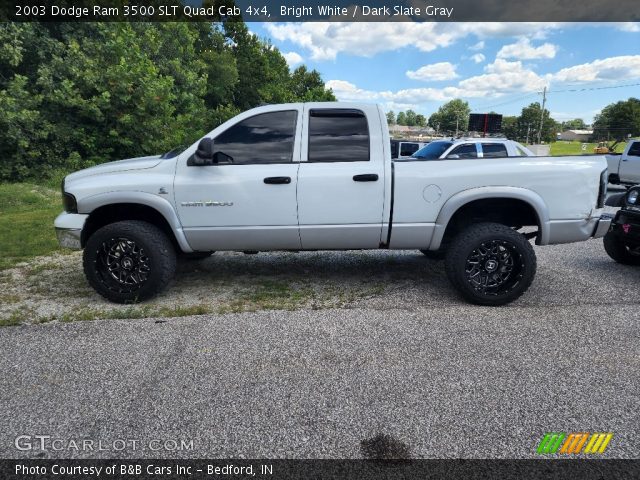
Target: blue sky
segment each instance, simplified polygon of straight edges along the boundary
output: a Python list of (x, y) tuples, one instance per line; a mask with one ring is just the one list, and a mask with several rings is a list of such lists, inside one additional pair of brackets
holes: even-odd
[[(577, 23), (419, 23), (378, 22), (374, 23), (310, 23), (250, 23), (250, 30), (261, 37), (269, 38), (283, 53), (293, 68), (301, 63), (318, 70), (340, 100), (374, 101), (396, 111), (410, 108), (428, 116), (449, 99), (459, 97), (468, 101), (474, 111), (479, 113), (493, 110), (506, 115), (519, 114), (523, 106), (542, 99), (540, 93), (545, 85), (549, 90), (547, 106), (556, 120), (581, 118), (588, 122), (607, 104), (633, 96), (640, 97), (640, 85), (607, 89), (601, 88), (640, 83), (640, 23), (599, 24)], [(600, 89), (570, 92), (559, 90)]]

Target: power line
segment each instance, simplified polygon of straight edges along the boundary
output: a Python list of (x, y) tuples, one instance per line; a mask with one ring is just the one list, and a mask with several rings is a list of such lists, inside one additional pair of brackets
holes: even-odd
[[(609, 86), (576, 88), (559, 90), (547, 90), (546, 94), (554, 93), (577, 92), (601, 90), (623, 88), (636, 86), (640, 86), (640, 83), (636, 83), (632, 84), (629, 84)], [(542, 95), (543, 91), (537, 91), (502, 102), (493, 104), (476, 106), (473, 109), (489, 109), (521, 101), (538, 95)]]
[[(635, 83), (633, 84), (617, 85), (613, 86), (595, 87), (589, 87), (572, 89), (556, 90), (551, 90), (547, 91), (547, 94), (552, 93), (575, 92), (589, 91), (600, 90), (613, 89), (629, 87), (636, 86), (640, 86), (640, 83)], [(542, 94), (542, 92), (535, 92), (538, 94)]]
[(522, 96), (521, 96), (499, 103), (487, 105), (476, 106), (475, 109), (489, 109), (500, 106), (505, 105), (512, 103), (518, 102), (525, 99), (533, 97), (538, 95), (538, 92), (533, 92)]

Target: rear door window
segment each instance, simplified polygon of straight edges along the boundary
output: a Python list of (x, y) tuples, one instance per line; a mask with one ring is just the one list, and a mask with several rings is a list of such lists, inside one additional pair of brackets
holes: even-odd
[(508, 155), (506, 147), (504, 144), (496, 143), (482, 143), (483, 158), (488, 158), (507, 157)]
[(401, 145), (400, 152), (400, 156), (410, 156), (414, 154), (419, 148), (419, 144), (418, 143), (414, 143), (402, 142)]
[(640, 142), (634, 142), (631, 146), (628, 152), (628, 155), (631, 156), (640, 156)]
[[(448, 159), (454, 158), (465, 159), (477, 158), (477, 150), (475, 144), (463, 144), (454, 148), (447, 156)], [(458, 157), (451, 157), (456, 155)]]
[(353, 109), (311, 109), (309, 123), (309, 137), (308, 162), (346, 162), (369, 161), (369, 136), (367, 119), (362, 111)]

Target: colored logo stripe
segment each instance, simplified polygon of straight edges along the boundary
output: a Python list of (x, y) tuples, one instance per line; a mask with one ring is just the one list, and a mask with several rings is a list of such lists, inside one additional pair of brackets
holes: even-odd
[(569, 434), (559, 453), (564, 454), (566, 453), (571, 454), (579, 452), (582, 446), (587, 439), (589, 435), (582, 433), (573, 433)]
[(565, 436), (565, 433), (559, 432), (561, 433), (547, 433), (543, 438), (537, 449), (537, 453), (542, 454), (552, 454), (556, 452)]
[(612, 437), (612, 433), (602, 433), (596, 434), (594, 433), (591, 438), (585, 449), (584, 453), (592, 454), (597, 453), (604, 453), (605, 450)]
[(557, 452), (561, 454), (577, 454), (581, 453), (592, 454), (600, 454), (604, 453), (613, 436), (613, 433), (572, 433), (566, 434), (563, 432), (551, 432), (544, 435), (537, 449), (537, 454), (554, 454)]

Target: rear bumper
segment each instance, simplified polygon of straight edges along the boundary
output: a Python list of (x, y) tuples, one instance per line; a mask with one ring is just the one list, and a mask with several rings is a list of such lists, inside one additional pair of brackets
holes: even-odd
[(587, 240), (590, 238), (601, 238), (607, 233), (613, 220), (613, 216), (609, 214), (603, 214), (598, 217), (593, 217), (583, 220), (550, 221), (548, 225), (549, 231), (548, 242), (545, 244), (558, 244), (578, 242)]
[(598, 220), (594, 231), (593, 238), (600, 238), (604, 237), (609, 230), (613, 219), (613, 215), (609, 214), (603, 214)]
[(75, 249), (82, 249), (81, 240), (82, 230), (88, 215), (80, 214), (72, 214), (64, 212), (55, 219), (54, 223), (57, 239), (60, 246), (64, 248)]

